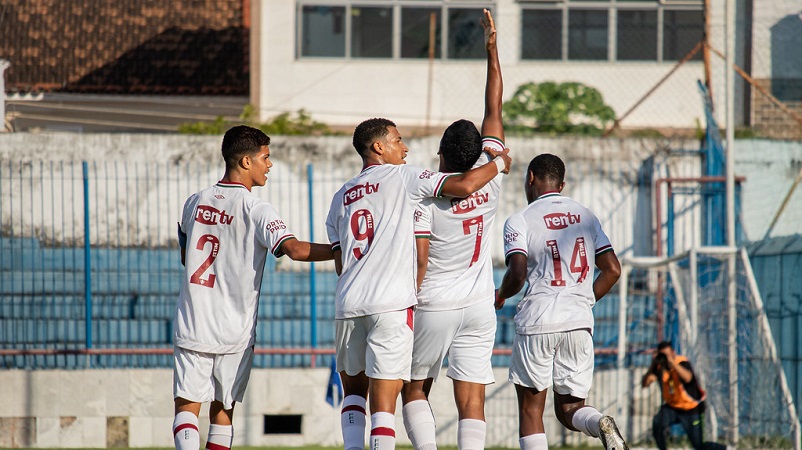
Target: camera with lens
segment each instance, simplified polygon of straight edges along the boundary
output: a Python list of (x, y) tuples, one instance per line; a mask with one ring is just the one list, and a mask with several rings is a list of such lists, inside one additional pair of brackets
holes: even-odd
[(662, 372), (668, 370), (669, 366), (667, 356), (663, 353), (659, 353), (654, 357), (653, 364), (657, 372)]

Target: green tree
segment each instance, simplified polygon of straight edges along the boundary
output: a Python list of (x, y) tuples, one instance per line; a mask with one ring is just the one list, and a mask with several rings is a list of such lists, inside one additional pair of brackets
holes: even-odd
[(552, 82), (537, 83), (531, 82), (519, 86), (510, 100), (503, 104), (504, 119), (510, 131), (525, 134), (536, 132), (554, 134), (568, 133), (590, 135), (600, 135), (607, 126), (616, 119), (614, 110), (604, 102), (602, 94), (596, 89), (577, 82), (556, 83)]

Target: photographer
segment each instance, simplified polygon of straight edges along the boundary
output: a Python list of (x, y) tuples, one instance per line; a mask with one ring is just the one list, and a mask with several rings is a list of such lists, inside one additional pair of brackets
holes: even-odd
[(666, 450), (666, 434), (670, 426), (676, 423), (680, 423), (687, 434), (692, 446), (696, 450), (703, 450), (703, 414), (705, 407), (704, 401), (706, 394), (699, 384), (694, 373), (691, 365), (686, 357), (676, 354), (670, 342), (664, 340), (658, 346), (649, 370), (642, 378), (642, 387), (646, 388), (656, 381), (660, 383), (664, 403), (653, 420), (653, 433), (657, 446), (661, 450)]

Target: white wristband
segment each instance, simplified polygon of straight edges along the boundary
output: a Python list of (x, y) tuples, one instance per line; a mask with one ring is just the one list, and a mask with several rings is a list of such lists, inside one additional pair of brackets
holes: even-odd
[(498, 172), (501, 173), (506, 169), (506, 164), (503, 159), (502, 157), (498, 156), (493, 159), (498, 169)]

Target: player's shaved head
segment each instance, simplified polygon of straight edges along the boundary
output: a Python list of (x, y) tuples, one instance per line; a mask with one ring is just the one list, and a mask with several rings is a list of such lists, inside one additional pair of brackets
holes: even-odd
[(361, 155), (366, 155), (373, 143), (381, 139), (389, 133), (388, 127), (396, 127), (395, 123), (388, 119), (382, 118), (372, 118), (362, 122), (355, 128), (352, 143), (357, 152)]
[(480, 132), (472, 122), (462, 119), (451, 124), (445, 131), (440, 141), (439, 152), (443, 157), (445, 172), (464, 172), (470, 170), (478, 159), (482, 152), (482, 138)]
[(565, 166), (562, 160), (558, 157), (552, 154), (545, 153), (538, 155), (532, 159), (527, 170), (532, 173), (535, 178), (546, 181), (557, 186), (563, 183), (565, 174)]
[(234, 168), (244, 156), (258, 153), (262, 147), (270, 144), (270, 137), (260, 130), (249, 126), (241, 125), (230, 128), (225, 134), (222, 143), (222, 155), (227, 168)]

